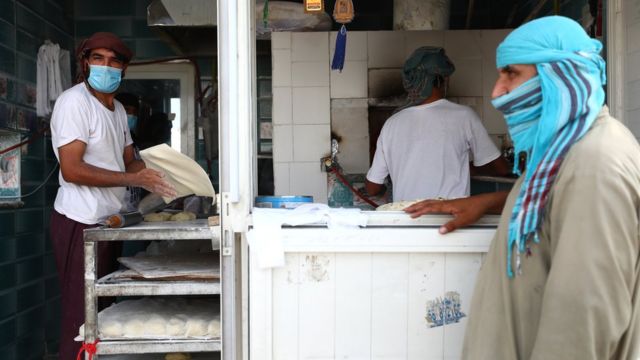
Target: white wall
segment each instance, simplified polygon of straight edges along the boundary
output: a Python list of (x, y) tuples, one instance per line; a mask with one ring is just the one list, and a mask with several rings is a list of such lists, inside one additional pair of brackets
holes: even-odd
[(316, 202), (327, 202), (326, 174), (321, 171), (320, 158), (330, 153), (330, 133), (332, 129), (343, 138), (339, 160), (346, 173), (365, 173), (369, 166), (368, 141), (368, 102), (370, 98), (381, 98), (402, 92), (401, 69), (407, 57), (419, 46), (443, 46), (457, 69), (451, 78), (449, 96), (452, 101), (471, 106), (477, 111), (488, 131), (499, 145), (497, 136), (507, 132), (503, 119), (490, 103), (490, 94), (497, 75), (495, 63), (495, 48), (510, 30), (462, 30), (458, 31), (400, 31), (348, 32), (345, 64), (343, 72), (330, 71), (330, 61), (333, 56), (336, 32), (297, 33), (277, 32), (272, 34), (274, 155), (275, 195), (313, 195)]

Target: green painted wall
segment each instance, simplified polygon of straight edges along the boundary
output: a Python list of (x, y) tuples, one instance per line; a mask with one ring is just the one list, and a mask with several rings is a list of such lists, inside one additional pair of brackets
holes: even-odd
[[(46, 353), (56, 353), (59, 321), (59, 292), (55, 266), (48, 234), (49, 215), (57, 189), (57, 171), (50, 181), (32, 196), (23, 199), (24, 207), (17, 209), (0, 209), (0, 359), (6, 360), (21, 359), (42, 359)], [(0, 0), (0, 82), (6, 83), (5, 92), (0, 93), (0, 130), (28, 136), (38, 125), (35, 110), (36, 57), (39, 46), (47, 39), (60, 44), (62, 48), (73, 49), (73, 25), (70, 14), (71, 10), (64, 0)], [(48, 138), (41, 138), (22, 149), (22, 194), (30, 193), (43, 182), (56, 163)]]

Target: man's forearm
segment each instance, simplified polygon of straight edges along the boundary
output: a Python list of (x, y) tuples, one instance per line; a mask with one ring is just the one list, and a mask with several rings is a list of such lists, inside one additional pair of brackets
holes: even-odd
[(142, 160), (134, 160), (130, 162), (132, 163), (127, 164), (126, 167), (126, 172), (129, 173), (135, 173), (147, 167), (145, 165)]
[(63, 177), (65, 181), (79, 185), (101, 187), (103, 187), (137, 186), (136, 178), (137, 178), (135, 173), (127, 171), (128, 172), (113, 171), (98, 167), (82, 162), (69, 171), (62, 170)]

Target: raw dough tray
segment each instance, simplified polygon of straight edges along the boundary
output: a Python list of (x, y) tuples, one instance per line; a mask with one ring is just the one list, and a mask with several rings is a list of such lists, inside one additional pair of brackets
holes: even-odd
[[(190, 299), (173, 297), (167, 298), (154, 297), (123, 301), (112, 305), (98, 314), (98, 337), (102, 340), (152, 340), (165, 339), (169, 340), (210, 339), (220, 339), (220, 311), (219, 300), (213, 298), (207, 299), (200, 298)], [(80, 329), (80, 338), (84, 338), (84, 324)]]

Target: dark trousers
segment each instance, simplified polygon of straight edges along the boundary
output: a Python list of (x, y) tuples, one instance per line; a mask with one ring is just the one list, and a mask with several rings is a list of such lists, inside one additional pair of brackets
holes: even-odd
[[(84, 251), (83, 230), (98, 226), (83, 224), (70, 219), (54, 210), (51, 215), (50, 226), (50, 231), (54, 254), (59, 278), (61, 295), (61, 325), (59, 355), (59, 360), (75, 360), (81, 344), (73, 340), (78, 334), (79, 328), (84, 322)], [(120, 256), (121, 248), (121, 242), (100, 242), (98, 246), (97, 262), (98, 268), (98, 276), (101, 277), (118, 269), (116, 257)]]

